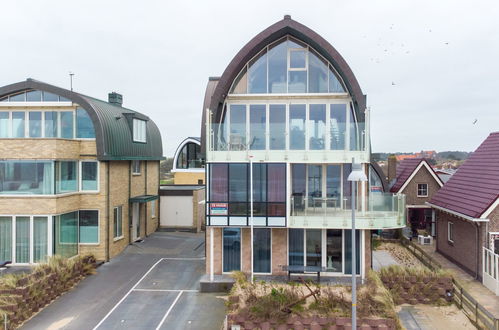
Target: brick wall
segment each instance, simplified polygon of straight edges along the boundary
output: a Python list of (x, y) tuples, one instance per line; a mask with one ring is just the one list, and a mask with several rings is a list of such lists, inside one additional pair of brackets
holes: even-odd
[(286, 272), (282, 270), (280, 266), (288, 264), (287, 235), (287, 228), (273, 228), (272, 231), (272, 275), (286, 275)]
[[(400, 192), (406, 195), (406, 205), (425, 205), (425, 202), (429, 201), (433, 196), (441, 187), (433, 177), (426, 167), (422, 166), (413, 178), (407, 185), (404, 190)], [(421, 183), (428, 183), (428, 197), (417, 197), (417, 185)]]
[(205, 178), (205, 174), (204, 172), (198, 173), (200, 172), (175, 172), (174, 175), (174, 184), (188, 184), (197, 185), (199, 182), (200, 179), (204, 183)]
[[(476, 224), (453, 215), (435, 209), (436, 214), (437, 230), (437, 251), (472, 275), (476, 275), (477, 263), (479, 276), (481, 279), (482, 267), (482, 247), (485, 241), (485, 226), (483, 223), (479, 225), (478, 232), (478, 239), (481, 245), (477, 248), (477, 241), (476, 237), (477, 233)], [(453, 243), (448, 241), (448, 223), (453, 222)]]
[(214, 230), (214, 274), (222, 274), (222, 228), (214, 227), (209, 227), (206, 233), (206, 242), (205, 246), (206, 262), (206, 273), (209, 274), (210, 272), (210, 248), (211, 244), (210, 237), (210, 230)]

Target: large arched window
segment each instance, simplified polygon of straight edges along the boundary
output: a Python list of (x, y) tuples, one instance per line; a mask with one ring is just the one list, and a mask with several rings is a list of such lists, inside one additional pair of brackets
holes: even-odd
[(338, 75), (331, 64), (308, 45), (291, 37), (284, 37), (266, 47), (247, 63), (234, 82), (230, 90), (230, 94), (259, 94), (314, 93), (346, 93), (346, 90)]
[(178, 154), (177, 159), (176, 165), (176, 169), (187, 169), (202, 168), (204, 167), (204, 163), (202, 158), (200, 145), (192, 142), (187, 142), (182, 148)]

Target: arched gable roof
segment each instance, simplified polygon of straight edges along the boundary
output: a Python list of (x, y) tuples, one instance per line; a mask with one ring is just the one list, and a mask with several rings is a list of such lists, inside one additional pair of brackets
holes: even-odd
[(210, 103), (210, 109), (214, 112), (215, 120), (218, 120), (221, 112), (224, 101), (233, 82), (246, 63), (267, 45), (287, 35), (289, 35), (305, 42), (312, 47), (332, 64), (345, 83), (349, 93), (351, 95), (356, 113), (358, 119), (362, 121), (364, 117), (364, 111), (366, 107), (366, 96), (363, 94), (359, 84), (348, 64), (334, 47), (326, 40), (314, 31), (299, 22), (292, 20), (290, 16), (286, 15), (283, 20), (277, 22), (258, 34), (243, 47), (228, 65), (215, 88)]
[(173, 161), (172, 172), (175, 172), (177, 169), (177, 161), (180, 153), (184, 147), (186, 145), (189, 143), (193, 143), (199, 145), (197, 146), (201, 146), (201, 139), (198, 137), (189, 137), (185, 139), (180, 143), (175, 152)]
[(388, 183), (386, 177), (378, 163), (375, 161), (371, 160), (370, 164), (372, 169), (374, 170), (380, 179), (382, 184), (383, 192), (387, 192), (389, 189)]
[[(68, 90), (42, 82), (31, 79), (9, 85), (0, 88), (0, 97), (9, 94), (30, 89), (45, 91), (65, 97), (85, 109), (89, 115), (93, 123), (96, 137), (97, 157), (100, 160), (160, 160), (165, 158), (162, 155), (162, 142), (159, 130), (155, 123), (146, 116), (135, 111)], [(132, 121), (133, 118), (141, 119), (146, 121), (147, 143), (139, 143), (133, 142)]]

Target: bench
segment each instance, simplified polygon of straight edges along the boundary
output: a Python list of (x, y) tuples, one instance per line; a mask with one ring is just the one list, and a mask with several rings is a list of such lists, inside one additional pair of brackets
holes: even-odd
[(326, 267), (316, 266), (310, 266), (288, 265), (283, 265), (281, 270), (289, 272), (288, 273), (288, 281), (292, 280), (291, 279), (291, 274), (299, 274), (312, 273), (316, 273), (317, 275), (317, 281), (320, 282), (320, 273), (326, 271)]

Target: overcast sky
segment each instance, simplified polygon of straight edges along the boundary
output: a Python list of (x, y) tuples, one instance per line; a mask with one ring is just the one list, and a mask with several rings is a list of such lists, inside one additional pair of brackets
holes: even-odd
[(371, 129), (373, 152), (436, 150), (474, 150), (491, 131), (499, 131), (499, 2), (478, 0), (470, 1), (442, 0), (420, 1), (357, 1), (353, 0), (293, 1), (260, 0), (242, 1), (139, 1), (135, 0), (33, 1), (16, 0), (2, 2), (0, 62), (0, 86), (30, 78), (69, 88), (69, 71), (75, 72), (74, 83), (75, 91), (106, 100), (108, 91), (116, 91), (124, 95), (124, 106), (145, 113), (157, 123), (162, 133), (165, 156), (172, 156), (178, 144), (187, 136), (199, 136), (203, 97), (209, 76), (219, 76), (238, 51), (255, 35), (287, 14), (319, 33), (339, 51), (351, 67), (368, 99), (372, 114)]

